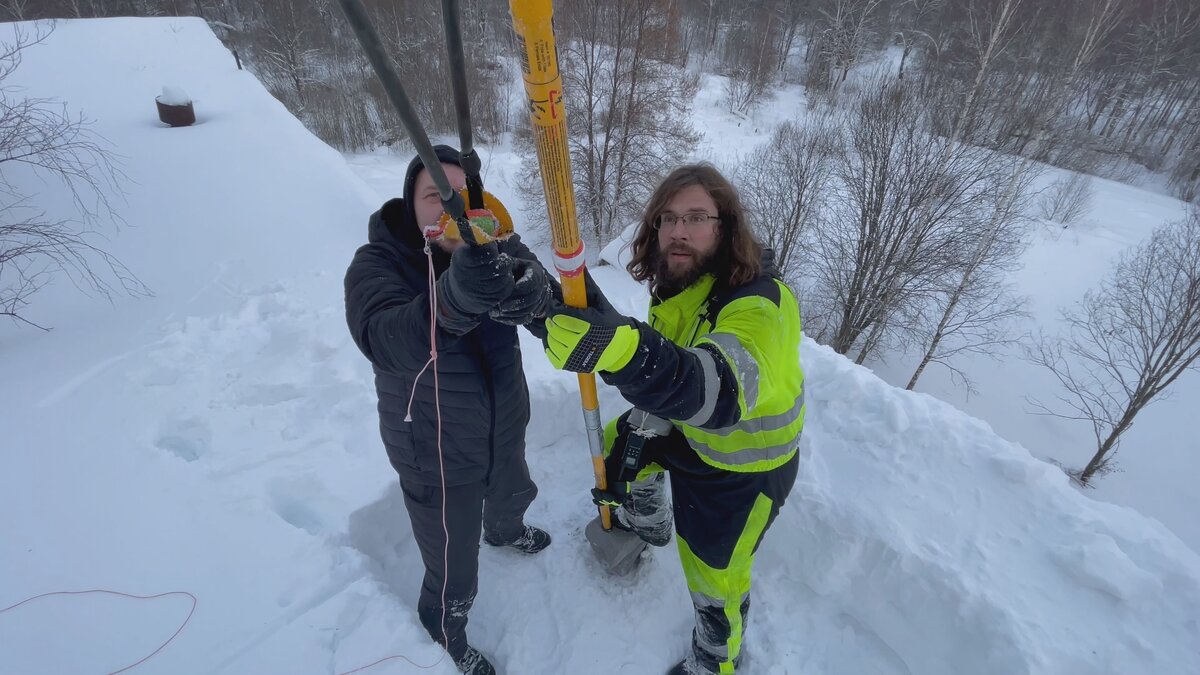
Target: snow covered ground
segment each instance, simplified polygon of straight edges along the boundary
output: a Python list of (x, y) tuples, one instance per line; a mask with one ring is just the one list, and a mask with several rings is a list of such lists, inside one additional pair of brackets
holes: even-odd
[[(398, 189), (404, 160), (373, 154), (346, 160), (311, 136), (235, 62), (201, 21), (181, 19), (62, 22), (47, 44), (31, 49), (12, 80), (33, 96), (60, 96), (88, 114), (117, 150), (132, 181), (122, 211), (129, 225), (107, 245), (157, 293), (105, 303), (61, 285), (40, 294), (30, 318), (55, 327), (51, 333), (0, 323), (0, 511), (6, 514), (0, 546), (0, 610), (44, 592), (106, 589), (141, 595), (184, 590), (197, 598), (194, 613), (176, 639), (134, 673), (345, 673), (393, 655), (368, 673), (454, 672), (415, 620), (420, 565), (395, 478), (378, 439), (370, 369), (348, 339), (342, 315), (341, 276), (372, 209)], [(1077, 493), (1058, 470), (959, 410), (928, 395), (905, 393), (811, 342), (803, 348), (809, 403), (800, 482), (760, 550), (745, 672), (778, 675), (1025, 673), (1200, 673), (1200, 558), (1157, 521)], [(471, 639), (508, 673), (660, 673), (684, 653), (691, 628), (690, 604), (674, 549), (656, 550), (631, 578), (607, 579), (595, 564), (582, 537), (590, 475), (572, 376), (554, 372), (527, 334), (523, 340), (534, 410), (527, 454), (541, 493), (528, 518), (556, 535), (554, 546), (535, 558), (484, 548), (479, 596), (471, 617)], [(107, 673), (136, 662), (170, 637), (190, 613), (192, 600), (182, 595), (139, 601), (107, 595), (43, 597), (0, 614), (0, 673)], [(156, 121), (152, 98), (166, 85), (182, 87), (194, 98), (199, 124), (170, 130)], [(645, 312), (645, 292), (611, 266), (595, 272), (615, 304), (634, 314)], [(516, 158), (502, 148), (490, 153), (489, 188), (513, 207)], [(702, 128), (741, 128), (701, 105)], [(36, 199), (51, 210), (63, 197), (47, 184)], [(621, 400), (606, 388), (601, 408), (616, 415)]]
[[(1013, 277), (1019, 293), (1028, 297), (1031, 320), (1023, 328), (1034, 333), (1039, 326), (1054, 334), (1061, 322), (1059, 309), (1072, 306), (1109, 271), (1119, 254), (1138, 243), (1159, 225), (1184, 218), (1185, 205), (1172, 197), (1095, 177), (1095, 193), (1090, 210), (1079, 222), (1068, 227), (1046, 222), (1034, 231), (1032, 246), (1024, 256), (1024, 268)], [(1200, 463), (1200, 448), (1194, 430), (1194, 413), (1200, 406), (1200, 371), (1182, 375), (1165, 396), (1140, 413), (1133, 427), (1124, 434), (1116, 460), (1117, 472), (1098, 479), (1089, 496), (1130, 506), (1163, 522), (1195, 550), (1200, 550), (1200, 493), (1195, 490), (1190, 476)], [(1028, 448), (1036, 457), (1053, 459), (1070, 468), (1082, 468), (1097, 448), (1090, 423), (1035, 415), (1026, 395), (1051, 404), (1062, 391), (1052, 374), (1021, 359), (1018, 349), (1010, 349), (997, 360), (971, 355), (956, 364), (969, 372), (979, 393), (971, 396), (951, 381), (947, 369), (931, 366), (917, 385), (917, 390), (929, 392), (990, 423), (999, 434)], [(901, 387), (905, 386), (920, 356), (898, 356), (871, 366), (882, 378)], [(1065, 172), (1053, 168), (1042, 178), (1045, 184)]]

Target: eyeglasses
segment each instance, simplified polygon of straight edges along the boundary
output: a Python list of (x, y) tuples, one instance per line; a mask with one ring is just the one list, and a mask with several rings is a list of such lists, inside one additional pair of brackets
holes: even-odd
[(687, 228), (697, 228), (706, 224), (711, 220), (721, 220), (716, 216), (712, 216), (705, 213), (689, 213), (681, 215), (676, 215), (668, 213), (664, 213), (659, 215), (654, 222), (653, 226), (656, 231), (665, 227), (669, 230), (682, 220)]

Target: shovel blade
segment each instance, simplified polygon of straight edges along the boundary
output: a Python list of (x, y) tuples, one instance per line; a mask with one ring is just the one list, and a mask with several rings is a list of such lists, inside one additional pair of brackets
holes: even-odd
[(598, 515), (585, 526), (585, 536), (598, 560), (610, 574), (617, 576), (626, 576), (636, 568), (641, 554), (647, 548), (647, 543), (631, 532), (614, 527), (606, 532), (603, 528)]

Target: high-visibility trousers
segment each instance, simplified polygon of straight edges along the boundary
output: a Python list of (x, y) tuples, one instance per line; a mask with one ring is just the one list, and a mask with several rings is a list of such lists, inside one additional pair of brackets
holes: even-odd
[[(695, 609), (696, 623), (693, 633), (691, 661), (700, 668), (715, 673), (734, 673), (739, 660), (750, 601), (751, 573), (755, 552), (795, 483), (798, 470), (798, 454), (782, 466), (763, 472), (735, 472), (714, 467), (702, 461), (677, 428), (665, 436), (651, 438), (645, 443), (632, 485), (613, 484), (612, 489), (630, 495), (618, 511), (627, 511), (631, 522), (639, 522), (639, 515), (657, 511), (652, 503), (657, 499), (652, 488), (665, 489), (659, 474), (665, 470), (671, 485), (672, 509), (667, 513), (672, 514), (681, 563)], [(606, 469), (611, 480), (618, 481), (629, 428), (626, 413), (605, 428)]]

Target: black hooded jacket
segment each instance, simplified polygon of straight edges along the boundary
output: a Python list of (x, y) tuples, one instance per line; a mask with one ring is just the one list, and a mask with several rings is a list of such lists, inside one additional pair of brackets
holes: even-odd
[[(357, 345), (374, 367), (382, 438), (392, 465), (406, 480), (429, 485), (439, 485), (438, 406), (434, 393), (440, 391), (441, 445), (446, 486), (461, 485), (485, 479), (497, 455), (521, 451), (530, 414), (529, 399), (516, 329), (483, 316), (478, 326), (460, 337), (436, 328), (438, 388), (432, 364), (418, 377), (430, 357), (430, 295), (427, 259), (410, 203), (415, 176), (424, 165), (414, 159), (405, 182), (405, 199), (392, 199), (369, 218), (368, 243), (357, 250), (345, 276), (345, 297), (348, 327)], [(501, 253), (531, 260), (537, 260), (516, 234), (500, 244)], [(449, 265), (449, 255), (433, 246), (435, 275), (440, 276)], [(436, 147), (443, 161), (457, 163), (457, 154), (445, 146)]]

